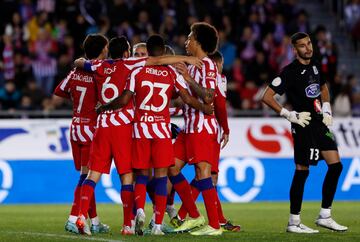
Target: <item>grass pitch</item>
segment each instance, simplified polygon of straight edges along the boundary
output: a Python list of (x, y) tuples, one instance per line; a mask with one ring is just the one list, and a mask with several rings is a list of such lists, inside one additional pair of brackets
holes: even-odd
[[(0, 241), (109, 241), (113, 242), (118, 241), (122, 242), (133, 241), (167, 241), (176, 242), (189, 241), (193, 242), (200, 241), (212, 242), (231, 241), (324, 241), (328, 242), (337, 241), (360, 241), (360, 202), (335, 202), (333, 210), (333, 216), (339, 223), (349, 227), (349, 231), (344, 233), (339, 233), (320, 228), (320, 234), (290, 234), (285, 232), (288, 217), (289, 203), (278, 203), (262, 202), (260, 203), (236, 204), (223, 203), (223, 208), (226, 216), (234, 222), (241, 225), (243, 231), (236, 233), (232, 233), (228, 232), (219, 237), (195, 237), (188, 234), (167, 235), (162, 237), (148, 236), (144, 236), (140, 237), (136, 236), (121, 236), (120, 232), (122, 221), (122, 210), (120, 205), (108, 204), (102, 204), (98, 205), (98, 213), (102, 221), (111, 226), (112, 234), (88, 236), (81, 236), (69, 233), (64, 231), (64, 225), (70, 209), (70, 205), (0, 205)], [(317, 216), (320, 206), (320, 202), (307, 202), (303, 204), (302, 215), (302, 222), (310, 227), (315, 228), (314, 221)], [(150, 218), (151, 207), (147, 207), (147, 218)], [(205, 211), (203, 206), (199, 205), (202, 214), (206, 215)], [(169, 217), (165, 215), (167, 222)]]

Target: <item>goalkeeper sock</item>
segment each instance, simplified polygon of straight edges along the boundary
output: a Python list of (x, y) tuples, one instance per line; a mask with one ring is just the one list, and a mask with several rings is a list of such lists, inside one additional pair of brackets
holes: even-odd
[(290, 213), (294, 215), (300, 214), (303, 196), (304, 188), (306, 180), (309, 174), (309, 170), (295, 170), (295, 173), (292, 182), (290, 190)]
[(341, 162), (336, 163), (328, 165), (328, 170), (323, 183), (322, 192), (322, 203), (321, 207), (324, 208), (330, 208), (332, 204), (337, 187), (338, 181), (343, 168), (343, 166)]

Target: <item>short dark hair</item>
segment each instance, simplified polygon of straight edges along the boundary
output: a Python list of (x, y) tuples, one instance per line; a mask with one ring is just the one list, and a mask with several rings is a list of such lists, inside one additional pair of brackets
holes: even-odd
[(291, 42), (294, 46), (296, 44), (298, 40), (308, 37), (310, 36), (307, 33), (303, 32), (298, 32), (294, 34), (289, 38), (291, 38)]
[(169, 45), (165, 45), (165, 55), (175, 55), (175, 50), (170, 46)]
[(146, 46), (148, 53), (149, 56), (159, 56), (164, 55), (165, 49), (165, 43), (163, 38), (159, 35), (152, 35), (147, 39)]
[(123, 58), (124, 53), (129, 50), (130, 47), (126, 37), (125, 36), (121, 36), (119, 37), (115, 37), (110, 40), (109, 45), (109, 54), (112, 59)]
[(214, 61), (221, 61), (223, 60), (223, 56), (221, 52), (218, 50), (217, 50), (212, 54), (208, 56), (208, 57)]
[(104, 35), (100, 34), (91, 34), (87, 35), (83, 43), (83, 47), (86, 57), (86, 58), (91, 59), (97, 58), (108, 43), (108, 40)]
[(218, 42), (219, 36), (218, 38), (218, 33), (215, 27), (207, 23), (203, 22), (198, 22), (200, 23), (194, 23), (191, 27), (191, 31), (193, 32), (195, 40), (199, 43), (203, 51), (207, 53), (208, 54), (212, 54), (217, 48)]

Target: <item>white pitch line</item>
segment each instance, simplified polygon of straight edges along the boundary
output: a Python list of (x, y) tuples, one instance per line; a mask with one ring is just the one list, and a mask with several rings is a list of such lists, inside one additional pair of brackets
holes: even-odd
[(114, 242), (125, 242), (121, 240), (114, 240), (110, 239), (100, 238), (85, 236), (68, 235), (56, 234), (49, 233), (31, 232), (20, 232), (6, 231), (2, 231), (0, 232), (11, 234), (18, 234), (34, 236), (51, 237), (61, 238), (68, 239), (76, 239), (92, 241)]

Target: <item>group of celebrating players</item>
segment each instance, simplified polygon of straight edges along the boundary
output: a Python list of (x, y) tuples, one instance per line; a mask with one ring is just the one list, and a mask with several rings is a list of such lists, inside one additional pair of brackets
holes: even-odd
[[(220, 235), (225, 231), (240, 231), (240, 226), (234, 225), (224, 217), (216, 188), (220, 149), (228, 143), (229, 135), (226, 107), (226, 78), (221, 74), (223, 58), (217, 50), (218, 40), (217, 30), (211, 25), (202, 22), (193, 24), (186, 43), (186, 50), (189, 56), (176, 56), (170, 46), (165, 45), (163, 38), (158, 35), (150, 36), (146, 43), (137, 44), (133, 49), (132, 58), (129, 43), (125, 37), (117, 37), (108, 41), (105, 36), (98, 34), (87, 35), (83, 45), (86, 58), (76, 59), (74, 68), (55, 90), (55, 95), (73, 99), (73, 117), (70, 129), (70, 137), (75, 167), (81, 174), (74, 193), (74, 200), (69, 218), (65, 225), (65, 230), (79, 234), (105, 233), (109, 232), (109, 226), (100, 222), (96, 212), (96, 205), (94, 193), (95, 187), (103, 173), (109, 173), (113, 160), (121, 181), (121, 198), (123, 206), (123, 226), (121, 231), (123, 235), (144, 234), (145, 214), (144, 209), (147, 191), (153, 203), (153, 216), (149, 225), (152, 235), (163, 235), (170, 232), (189, 232), (193, 235)], [(208, 226), (194, 203), (201, 192), (208, 217)], [(189, 183), (180, 171), (187, 164), (195, 165), (195, 178)], [(175, 114), (184, 116), (185, 125), (182, 130), (170, 123), (170, 116)], [(177, 212), (173, 204), (176, 191), (182, 202), (181, 208)], [(171, 227), (162, 222), (166, 211), (171, 218)], [(90, 217), (91, 226), (87, 223)]]
[[(225, 218), (216, 189), (220, 149), (226, 145), (229, 139), (226, 105), (226, 79), (222, 74), (223, 57), (217, 50), (218, 38), (217, 30), (209, 24), (201, 22), (193, 24), (185, 46), (188, 56), (176, 56), (171, 48), (165, 45), (163, 38), (158, 35), (150, 36), (146, 43), (135, 44), (131, 58), (130, 45), (125, 37), (117, 37), (110, 40), (99, 34), (87, 35), (83, 45), (86, 58), (76, 59), (74, 68), (55, 90), (55, 95), (73, 99), (73, 117), (70, 129), (70, 137), (75, 167), (81, 174), (74, 193), (74, 202), (64, 230), (80, 234), (109, 233), (109, 227), (98, 220), (94, 193), (95, 187), (103, 173), (109, 173), (113, 160), (121, 181), (121, 198), (123, 206), (123, 226), (121, 231), (123, 235), (144, 234), (146, 192), (153, 202), (153, 215), (148, 226), (152, 235), (187, 232), (193, 235), (220, 235), (225, 231), (240, 231), (240, 225), (234, 225)], [(309, 166), (317, 164), (323, 158), (329, 167), (323, 183), (321, 209), (315, 223), (319, 226), (336, 231), (347, 231), (347, 227), (337, 223), (331, 216), (331, 209), (339, 178), (343, 168), (334, 136), (328, 128), (332, 122), (329, 90), (317, 64), (314, 60), (311, 40), (307, 34), (299, 32), (291, 37), (296, 59), (283, 69), (264, 92), (263, 102), (292, 123), (295, 169), (290, 191), (290, 213), (287, 231), (294, 233), (316, 233), (320, 232), (301, 223), (300, 215), (305, 183), (309, 173)], [(195, 201), (201, 192), (203, 198), (208, 219), (208, 226), (198, 210)], [(186, 164), (193, 165), (195, 169), (195, 176), (190, 185), (181, 171)], [(289, 111), (275, 100), (275, 94), (285, 94), (294, 111)], [(170, 115), (183, 115), (185, 124), (182, 130), (170, 123)], [(173, 205), (175, 191), (183, 202), (178, 212)], [(165, 211), (170, 217), (171, 227), (163, 222)], [(91, 226), (87, 223), (90, 217)]]

